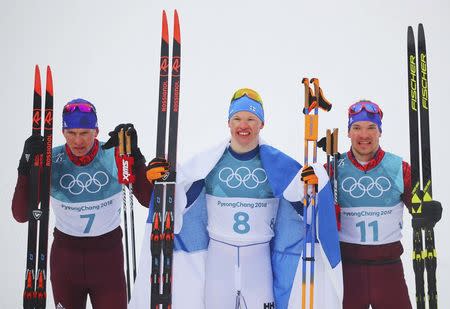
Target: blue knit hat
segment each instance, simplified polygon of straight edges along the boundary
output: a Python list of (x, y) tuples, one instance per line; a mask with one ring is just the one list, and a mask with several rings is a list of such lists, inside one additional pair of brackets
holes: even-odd
[(96, 110), (94, 105), (88, 101), (80, 98), (78, 98), (69, 102), (64, 106), (62, 115), (63, 121), (63, 129), (73, 129), (77, 128), (90, 129), (94, 129), (98, 128), (98, 124), (97, 119)]

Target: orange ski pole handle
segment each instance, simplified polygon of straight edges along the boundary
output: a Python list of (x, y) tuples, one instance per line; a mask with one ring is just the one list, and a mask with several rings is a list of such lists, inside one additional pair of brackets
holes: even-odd
[(320, 87), (318, 78), (314, 78), (310, 81), (312, 85), (313, 83), (314, 89), (314, 93), (317, 99), (316, 100), (316, 106), (311, 106), (310, 109), (311, 110), (314, 108), (319, 108), (325, 111), (330, 111), (332, 107), (332, 104), (324, 97), (322, 89)]
[(332, 153), (333, 155), (337, 155), (338, 153), (338, 128), (334, 128), (336, 129), (333, 129), (332, 138)]
[(328, 129), (326, 131), (326, 152), (327, 156), (331, 156), (333, 152), (332, 145), (332, 136), (331, 131), (332, 130)]
[(124, 136), (124, 131), (125, 130), (121, 129), (118, 134), (119, 146), (119, 155), (122, 156), (125, 154)]
[(131, 135), (129, 131), (129, 129), (126, 133), (125, 131), (125, 143), (126, 153), (127, 155), (131, 155)]

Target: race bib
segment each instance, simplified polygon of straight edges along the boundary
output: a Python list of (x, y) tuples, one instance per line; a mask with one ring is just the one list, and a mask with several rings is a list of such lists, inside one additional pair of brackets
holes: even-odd
[(121, 193), (117, 193), (109, 198), (95, 201), (72, 203), (63, 202), (52, 197), (51, 198), (51, 203), (56, 219), (56, 228), (66, 234), (79, 237), (88, 236), (97, 236), (102, 235), (111, 231), (120, 225), (120, 211), (122, 203)]
[(344, 242), (365, 245), (373, 245), (391, 243), (400, 240), (402, 236), (401, 232), (402, 228), (403, 208), (403, 204), (399, 204), (393, 207), (357, 207), (341, 208), (341, 230), (339, 233), (340, 240)]
[(272, 238), (274, 234), (273, 230), (279, 202), (277, 198), (260, 199), (250, 198), (240, 198), (218, 197), (206, 194), (208, 217), (208, 231), (211, 237), (217, 240), (238, 244), (249, 244), (268, 241)]

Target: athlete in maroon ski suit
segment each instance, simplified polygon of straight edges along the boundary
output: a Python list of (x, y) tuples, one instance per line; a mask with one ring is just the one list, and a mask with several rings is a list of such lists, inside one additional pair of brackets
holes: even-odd
[[(367, 309), (370, 305), (375, 309), (406, 309), (411, 307), (400, 256), (403, 252), (401, 237), (403, 210), (404, 205), (410, 209), (411, 176), (409, 164), (393, 154), (383, 151), (378, 144), (381, 133), (382, 112), (378, 105), (369, 101), (360, 101), (349, 107), (348, 136), (351, 140), (351, 149), (345, 154), (341, 155), (337, 165), (338, 202), (341, 208), (340, 218), (342, 227), (340, 231), (341, 251), (343, 267), (344, 289), (343, 309)], [(441, 217), (442, 207), (438, 201), (423, 203), (429, 212), (425, 212), (421, 225), (434, 225)]]
[[(63, 193), (67, 199), (66, 204), (58, 205), (57, 192), (54, 192), (57, 184), (52, 183), (52, 206), (56, 219), (56, 224), (50, 258), (51, 279), (55, 305), (59, 309), (85, 308), (88, 294), (94, 309), (125, 309), (127, 305), (126, 288), (124, 270), (124, 255), (122, 241), (122, 230), (120, 226), (120, 201), (116, 201), (120, 193), (120, 186), (117, 182), (117, 171), (114, 161), (118, 159), (114, 149), (102, 149), (118, 146), (117, 134), (120, 129), (130, 129), (132, 140), (136, 179), (133, 192), (139, 203), (147, 207), (153, 186), (146, 178), (145, 159), (137, 146), (137, 136), (132, 124), (120, 125), (110, 133), (111, 139), (102, 147), (96, 138), (98, 133), (96, 109), (90, 102), (77, 98), (65, 105), (63, 113), (63, 131), (66, 141), (65, 145), (56, 148), (57, 157), (53, 156), (52, 175), (52, 182), (62, 183), (63, 177), (54, 180), (55, 176), (65, 173), (66, 178), (73, 174), (91, 175), (97, 170), (104, 175), (108, 174), (114, 186), (114, 197), (105, 196), (104, 188), (100, 187), (98, 193), (92, 194), (92, 200), (76, 204), (79, 192), (67, 190)], [(42, 137), (30, 137), (26, 141), (18, 169), (18, 178), (12, 202), (13, 217), (19, 222), (26, 222), (28, 218), (28, 198), (30, 187), (30, 163), (26, 158), (33, 158), (35, 153), (42, 151)], [(106, 222), (107, 226), (101, 223), (97, 226), (93, 225), (80, 232), (85, 234), (78, 234), (73, 219), (57, 208), (74, 209), (82, 213), (81, 208), (107, 200), (115, 210), (97, 214), (96, 222)], [(91, 180), (92, 187), (84, 180), (76, 178), (71, 185), (78, 184), (82, 191), (95, 191), (98, 180)], [(61, 169), (68, 166), (73, 173)], [(88, 221), (83, 218), (83, 228)], [(95, 163), (101, 168), (92, 168)]]

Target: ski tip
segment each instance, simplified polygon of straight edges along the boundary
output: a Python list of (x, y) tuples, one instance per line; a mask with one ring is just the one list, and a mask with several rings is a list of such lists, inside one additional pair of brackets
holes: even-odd
[(167, 15), (165, 11), (166, 10), (163, 10), (162, 15), (162, 39), (166, 42), (168, 43), (169, 41), (168, 34), (168, 30)]
[(179, 19), (177, 10), (175, 10), (174, 13), (174, 40), (175, 40), (179, 43), (181, 43), (180, 34), (180, 30)]
[(50, 66), (47, 66), (46, 83), (46, 92), (52, 96), (53, 96), (53, 85), (52, 74)]
[(411, 46), (415, 44), (414, 41), (414, 32), (412, 26), (408, 26), (407, 39), (408, 37), (408, 44), (411, 45)]
[(422, 23), (419, 23), (418, 28), (418, 37), (419, 41), (425, 41), (425, 40), (424, 36), (425, 38), (424, 28)]
[(41, 96), (41, 83), (40, 74), (40, 70), (38, 65), (35, 65), (35, 79), (34, 90), (37, 94)]

